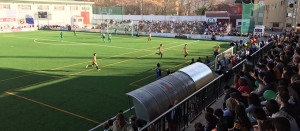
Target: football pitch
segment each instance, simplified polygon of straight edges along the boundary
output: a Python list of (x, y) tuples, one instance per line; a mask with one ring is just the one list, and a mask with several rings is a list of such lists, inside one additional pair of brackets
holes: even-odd
[[(162, 69), (169, 69), (173, 72), (189, 64), (192, 57), (196, 61), (200, 56), (204, 63), (206, 55), (213, 61), (213, 50), (218, 42), (221, 47), (221, 52), (229, 48), (229, 42), (194, 40), (152, 37), (152, 41), (148, 42), (145, 36), (138, 37), (123, 35), (112, 35), (112, 43), (108, 42), (107, 37), (105, 44), (102, 40), (99, 33), (95, 33), (77, 32), (77, 36), (74, 36), (73, 32), (63, 32), (64, 36), (62, 42), (60, 39), (60, 31), (37, 31), (33, 32), (0, 33), (0, 122), (0, 130), (20, 130), (24, 131), (33, 130), (88, 130), (109, 119), (114, 116), (121, 110), (127, 110), (130, 106), (128, 102), (128, 97), (124, 94), (156, 80), (155, 73), (152, 69), (160, 62)], [(90, 65), (92, 62), (93, 53), (97, 53), (97, 62), (101, 70), (97, 71), (95, 67), (86, 68), (86, 65)], [(160, 56), (155, 54), (160, 44), (163, 44), (163, 60)], [(188, 46), (189, 55), (185, 61), (183, 49), (186, 42)], [(130, 116), (130, 111), (125, 114)], [(165, 76), (166, 72), (161, 75)]]

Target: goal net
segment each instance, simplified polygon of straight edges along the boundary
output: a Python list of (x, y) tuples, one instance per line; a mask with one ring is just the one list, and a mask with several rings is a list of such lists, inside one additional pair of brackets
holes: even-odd
[(223, 65), (223, 57), (225, 57), (225, 61), (226, 60), (232, 56), (234, 52), (232, 51), (234, 51), (234, 47), (232, 47), (230, 48), (225, 51), (221, 53), (216, 56), (214, 66), (215, 64), (215, 70), (217, 67), (218, 60), (220, 60), (220, 61)]
[(136, 32), (135, 25), (127, 24), (109, 24), (107, 28), (107, 32), (109, 33), (116, 34), (121, 34), (132, 35), (132, 36), (136, 34)]

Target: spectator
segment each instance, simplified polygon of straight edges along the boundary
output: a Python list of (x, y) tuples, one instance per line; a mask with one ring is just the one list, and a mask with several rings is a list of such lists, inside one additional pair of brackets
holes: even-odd
[(118, 113), (116, 117), (116, 119), (113, 124), (112, 129), (114, 131), (133, 131), (133, 129), (130, 124), (128, 124), (123, 114), (122, 113)]
[(261, 126), (266, 119), (267, 121), (267, 116), (265, 112), (262, 108), (255, 108), (253, 111), (253, 116), (255, 119), (258, 125), (253, 127), (258, 127), (258, 131), (262, 130), (261, 129)]
[(251, 128), (252, 130), (252, 127), (248, 117), (247, 118), (247, 114), (246, 114), (244, 106), (240, 105), (237, 105), (235, 108), (235, 114), (236, 112), (235, 116), (236, 116), (235, 118), (236, 120), (234, 124), (234, 130), (249, 131)]
[(230, 94), (234, 92), (241, 93), (239, 91), (234, 88), (232, 88), (226, 85), (227, 86), (224, 86), (223, 90), (225, 94), (223, 108), (227, 107), (226, 106), (226, 101), (229, 97), (230, 99)]
[(291, 104), (289, 103), (290, 95), (289, 96), (288, 92), (285, 92), (281, 91), (283, 92), (279, 92), (277, 99), (277, 101), (280, 105), (280, 110), (281, 110), (287, 113), (295, 119), (298, 125), (300, 125), (300, 117), (299, 112), (296, 111), (300, 111), (298, 110), (300, 109), (293, 104)]
[(247, 83), (246, 79), (242, 78), (241, 79), (240, 77), (239, 82), (240, 87), (238, 89), (242, 95), (244, 93), (250, 94), (251, 90)]
[(228, 127), (227, 127), (226, 123), (218, 123), (216, 126), (216, 131), (228, 131)]
[(299, 128), (294, 118), (287, 113), (281, 110), (279, 110), (279, 106), (277, 102), (274, 100), (271, 100), (267, 101), (266, 107), (267, 111), (271, 116), (272, 118), (283, 117), (287, 118), (288, 119), (290, 123), (291, 131), (299, 131)]
[(256, 124), (257, 124), (255, 119), (253, 117), (253, 112), (255, 108), (261, 108), (260, 100), (258, 96), (256, 94), (252, 93), (251, 93), (248, 98), (248, 102), (249, 106), (247, 107), (245, 111), (246, 111), (247, 115), (248, 116), (250, 121), (253, 125)]
[(234, 119), (235, 115), (234, 117), (235, 112), (235, 108), (237, 105), (236, 101), (232, 98), (230, 98), (226, 100), (226, 110), (224, 112), (224, 116), (227, 122), (228, 128), (232, 128), (234, 124)]
[(138, 118), (135, 122), (135, 124), (138, 129), (139, 130), (147, 124), (148, 123), (144, 120)]
[(201, 62), (202, 63), (201, 57), (199, 57), (197, 61), (197, 62)]
[(276, 131), (291, 131), (289, 120), (284, 117), (278, 117), (273, 119), (272, 118), (272, 123)]
[(210, 107), (207, 107), (206, 110), (207, 113), (209, 113), (213, 114), (214, 113), (214, 109)]
[(205, 61), (207, 65), (210, 65), (210, 61), (208, 56), (206, 56), (206, 60)]
[(214, 115), (210, 113), (206, 113), (205, 115), (206, 123), (207, 123), (205, 127), (205, 131), (210, 131), (216, 127), (216, 124), (218, 120), (217, 119)]
[[(178, 129), (177, 130), (178, 126), (177, 128), (178, 123), (180, 123), (181, 119), (181, 111), (180, 107), (178, 107), (174, 109), (169, 113), (167, 118), (168, 122), (168, 126), (169, 130), (173, 131), (177, 131)], [(173, 105), (171, 105), (170, 104), (169, 109), (173, 107), (178, 104), (178, 100), (175, 100)]]
[(264, 120), (262, 124), (261, 122), (260, 129), (263, 131), (274, 131), (275, 129), (273, 125), (272, 124), (272, 120), (268, 119), (266, 120)]
[(195, 131), (204, 131), (204, 126), (200, 123), (199, 122), (194, 124)]
[(196, 107), (196, 104), (195, 103), (191, 103), (190, 106), (190, 112), (189, 117), (189, 121), (191, 121), (198, 115), (198, 111)]
[(103, 125), (104, 131), (111, 131), (110, 127), (108, 123), (109, 122), (105, 122)]
[(191, 61), (190, 65), (194, 63), (195, 63), (194, 58), (192, 58)]

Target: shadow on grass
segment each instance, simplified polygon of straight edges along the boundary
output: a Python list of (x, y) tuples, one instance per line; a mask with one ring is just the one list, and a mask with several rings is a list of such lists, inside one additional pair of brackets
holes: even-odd
[[(117, 114), (121, 110), (126, 110), (129, 108), (128, 97), (124, 94), (137, 88), (129, 85), (130, 82), (140, 79), (154, 73), (150, 70), (147, 70), (138, 75), (122, 76), (73, 76), (49, 82), (47, 80), (62, 76), (42, 73), (11, 80), (0, 82), (0, 89), (2, 97), (0, 97), (0, 102), (1, 118), (0, 116), (1, 125), (0, 129), (11, 130), (61, 130), (87, 130), (92, 128), (98, 124), (89, 121), (36, 103), (11, 95), (5, 94), (4, 91), (44, 81), (47, 83), (35, 85), (14, 91), (12, 93), (64, 110), (68, 111), (99, 122), (104, 122)], [(23, 75), (35, 73), (34, 72), (5, 68), (1, 68), (0, 72), (8, 75), (2, 79), (4, 79), (19, 75)], [(95, 69), (95, 72), (91, 71), (92, 74), (97, 72)]]

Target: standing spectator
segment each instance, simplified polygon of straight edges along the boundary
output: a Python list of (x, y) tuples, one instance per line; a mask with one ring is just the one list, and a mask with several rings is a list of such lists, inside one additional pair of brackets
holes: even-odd
[(190, 65), (195, 63), (194, 58), (192, 58), (191, 61)]
[(204, 126), (200, 123), (199, 122), (194, 124), (195, 131), (204, 131)]
[(122, 113), (118, 113), (120, 114), (117, 114), (116, 119), (113, 124), (112, 129), (114, 131), (133, 131), (133, 129), (130, 124), (128, 124), (123, 114)]
[(199, 57), (197, 61), (197, 62), (201, 62), (202, 63), (201, 57)]
[(206, 60), (205, 61), (207, 65), (210, 65), (210, 61), (208, 56), (206, 56)]
[(218, 120), (214, 115), (210, 113), (206, 113), (205, 115), (206, 123), (207, 123), (205, 127), (205, 131), (210, 131), (215, 128)]
[[(174, 109), (169, 113), (167, 118), (168, 122), (168, 127), (170, 131), (177, 131), (178, 129), (177, 130), (177, 125), (180, 123), (181, 119), (181, 111), (180, 107), (178, 107)], [(175, 99), (174, 104), (169, 106), (169, 109), (173, 107), (178, 104), (178, 100), (176, 100)]]

